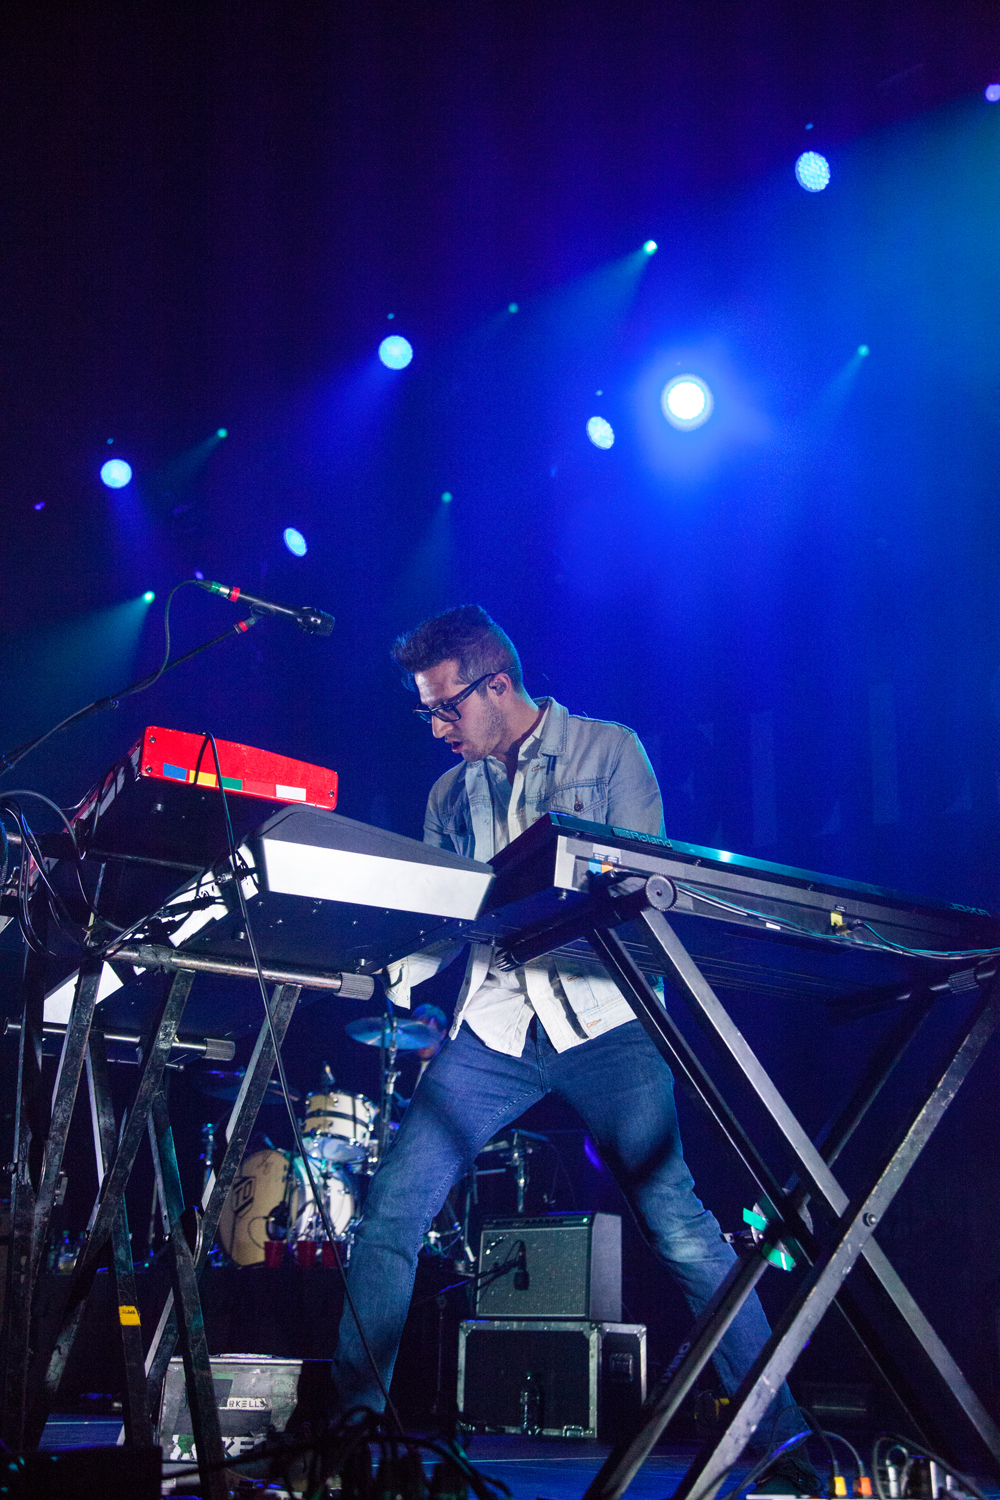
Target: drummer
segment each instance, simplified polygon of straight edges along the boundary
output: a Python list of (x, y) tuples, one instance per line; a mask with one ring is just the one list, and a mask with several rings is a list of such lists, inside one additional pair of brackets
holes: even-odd
[(418, 1006), (412, 1011), (413, 1019), (421, 1022), (431, 1028), (435, 1034), (435, 1040), (428, 1045), (417, 1050), (416, 1055), (421, 1061), (415, 1082), (419, 1083), (428, 1064), (441, 1047), (447, 1033), (448, 1023), (445, 1013), (437, 1006), (425, 1003)]

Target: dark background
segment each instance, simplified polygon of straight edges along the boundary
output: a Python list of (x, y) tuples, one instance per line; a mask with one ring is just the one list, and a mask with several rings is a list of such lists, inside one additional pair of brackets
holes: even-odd
[[(507, 627), (522, 651), (529, 689), (638, 729), (660, 774), (670, 835), (976, 906), (1000, 907), (996, 544), (1000, 111), (982, 93), (1000, 74), (1000, 11), (988, 3), (525, 4), (210, 3), (9, 7), (0, 21), (0, 366), (2, 370), (0, 746), (11, 747), (159, 661), (166, 592), (194, 571), (339, 617), (329, 641), (271, 621), (43, 747), (4, 781), (73, 804), (150, 722), (206, 731), (338, 769), (342, 813), (417, 835), (428, 784), (447, 764), (387, 661), (390, 638), (434, 610), (476, 599)], [(990, 1050), (880, 1233), (984, 1394), (996, 1395), (997, 1167), (994, 1140), (996, 1054)], [(825, 1016), (754, 1005), (742, 1020), (811, 1127), (872, 1043), (873, 1025), (837, 1030)], [(340, 1024), (363, 1008), (319, 1001), (298, 1019), (288, 1063), (297, 1089), (315, 1088), (324, 1057), (349, 1087), (373, 1091), (373, 1057), (345, 1042)], [(666, 1357), (684, 1316), (643, 1251), (631, 1249), (625, 1298)], [(703, 1194), (733, 1228), (749, 1190), (694, 1120), (688, 1150)], [(716, 412), (697, 433), (668, 429), (657, 404), (664, 379), (685, 369), (709, 381)], [(185, 589), (172, 612), (179, 651), (225, 627), (230, 606)], [(579, 1207), (610, 1207), (616, 1191), (566, 1136), (566, 1160)], [(178, 1117), (192, 1194), (204, 1095), (178, 1082)], [(807, 195), (791, 171), (804, 148), (829, 157), (831, 187)], [(413, 342), (410, 368), (386, 371), (374, 351), (390, 331)], [(133, 464), (133, 485), (113, 493), (97, 477), (109, 455)], [(611, 451), (591, 447), (584, 424), (597, 413), (615, 426)], [(85, 1157), (67, 1211), (86, 1217)], [(281, 545), (288, 524), (309, 541), (302, 560)], [(907, 1082), (915, 1090), (935, 1051), (930, 1037)], [(554, 1104), (534, 1124), (574, 1128)], [(432, 988), (450, 1004), (454, 974)]]

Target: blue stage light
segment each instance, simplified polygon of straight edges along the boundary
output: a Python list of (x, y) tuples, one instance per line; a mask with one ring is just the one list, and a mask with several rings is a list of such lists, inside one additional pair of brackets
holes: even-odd
[(795, 164), (795, 176), (801, 187), (810, 192), (820, 192), (830, 183), (830, 169), (827, 160), (818, 152), (806, 151), (799, 156)]
[(408, 340), (399, 335), (390, 335), (380, 343), (378, 352), (380, 359), (384, 365), (391, 369), (397, 370), (405, 368), (411, 361), (413, 357), (413, 349)]
[(706, 422), (711, 414), (714, 402), (710, 388), (697, 376), (686, 374), (674, 378), (664, 387), (661, 396), (661, 407), (668, 421), (679, 430), (689, 430), (700, 426)]
[(988, 102), (993, 103), (1000, 102), (1000, 83), (990, 83), (985, 90), (985, 97)]
[(869, 346), (866, 344), (862, 344), (858, 346), (857, 355), (862, 358), (868, 357), (870, 350)]
[(444, 491), (441, 496), (441, 501), (444, 503), (451, 503), (453, 499), (453, 494), (449, 491)]
[(228, 430), (225, 428), (218, 428), (216, 434), (217, 438), (221, 439), (225, 439), (228, 435)]
[(119, 489), (128, 485), (132, 478), (132, 467), (125, 461), (117, 458), (106, 461), (100, 469), (100, 478), (106, 486), (115, 489)]
[(594, 446), (603, 450), (609, 449), (614, 444), (614, 431), (610, 424), (603, 418), (599, 416), (593, 416), (587, 421), (586, 428), (588, 437)]
[(283, 532), (283, 542), (292, 554), (298, 557), (304, 556), (307, 551), (307, 543), (302, 533), (293, 527), (286, 527)]
[(645, 242), (642, 248), (647, 255), (652, 256), (657, 250), (658, 246), (655, 240), (650, 239)]
[(149, 604), (155, 601), (155, 593), (151, 590), (147, 590), (142, 597), (143, 602)]

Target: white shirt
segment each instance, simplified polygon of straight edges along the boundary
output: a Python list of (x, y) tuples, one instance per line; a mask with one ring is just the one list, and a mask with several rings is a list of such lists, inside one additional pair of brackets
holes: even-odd
[[(543, 956), (511, 972), (499, 969), (493, 962), (478, 989), (457, 1006), (452, 1035), (464, 1020), (489, 1048), (516, 1057), (521, 1056), (530, 1021), (535, 1015), (556, 1051), (562, 1052), (587, 1040), (588, 1035), (570, 1006), (553, 959)], [(525, 792), (525, 772), (538, 753), (548, 712), (548, 706), (531, 734), (521, 745), (513, 784), (508, 781), (504, 760), (490, 756), (485, 762), (493, 808), (494, 840), (497, 853), (528, 828)], [(623, 1000), (621, 1015), (601, 1030), (610, 1029), (635, 1017)]]
[[(552, 699), (543, 699), (541, 720), (520, 749), (513, 784), (508, 783), (504, 764), (494, 758), (456, 766), (434, 782), (428, 800), (424, 826), (424, 841), (479, 860), (488, 860), (548, 811), (567, 812), (588, 821), (663, 837), (662, 806), (653, 770), (634, 732), (619, 724), (573, 715)], [(450, 1033), (454, 1037), (466, 1019), (489, 1048), (520, 1057), (532, 1016), (536, 1014), (556, 1049), (562, 1051), (633, 1020), (633, 1013), (615, 983), (594, 957), (564, 951), (543, 957), (511, 975), (494, 967), (492, 946), (472, 941), (465, 976)], [(456, 957), (463, 944), (446, 941), (389, 964), (387, 992), (392, 1004), (409, 1008), (412, 987), (429, 978)]]

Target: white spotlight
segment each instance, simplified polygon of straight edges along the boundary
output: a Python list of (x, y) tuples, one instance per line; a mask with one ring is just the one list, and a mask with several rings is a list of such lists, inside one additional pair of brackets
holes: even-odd
[(689, 430), (703, 425), (712, 413), (714, 402), (710, 388), (697, 376), (686, 374), (674, 378), (664, 387), (661, 396), (661, 406), (667, 420), (675, 427), (681, 430)]

